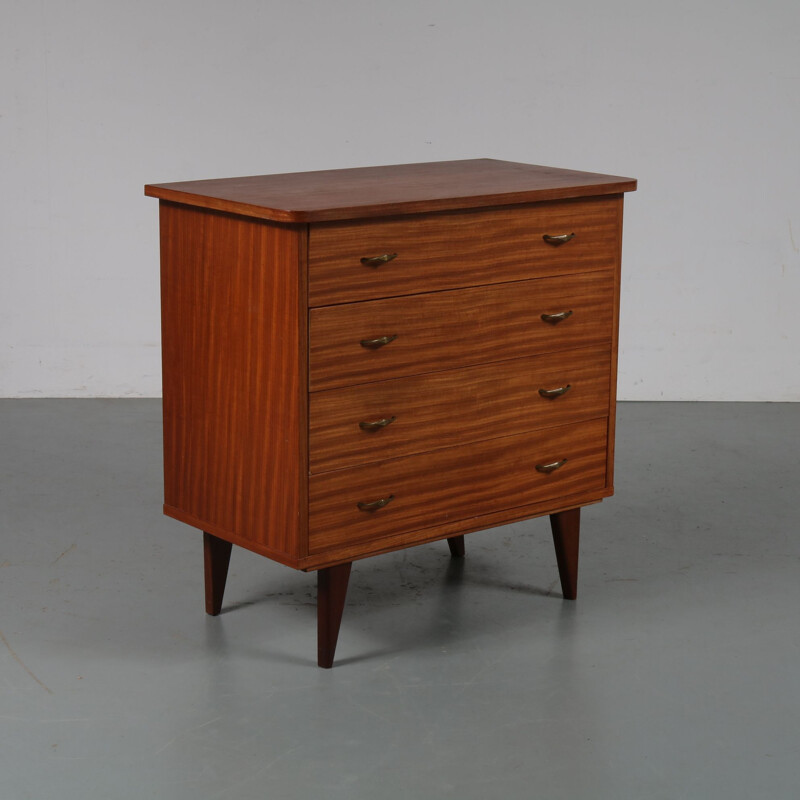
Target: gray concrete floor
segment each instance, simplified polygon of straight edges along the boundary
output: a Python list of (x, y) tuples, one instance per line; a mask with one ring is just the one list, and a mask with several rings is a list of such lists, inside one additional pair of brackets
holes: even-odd
[(534, 520), (468, 536), (466, 560), (452, 562), (443, 542), (356, 563), (333, 671), (315, 667), (315, 578), (235, 548), (223, 614), (214, 620), (203, 615), (201, 534), (161, 516), (160, 402), (151, 400), (0, 400), (0, 799), (119, 800), (371, 798), (549, 798), (634, 799), (800, 797), (800, 447), (800, 404), (621, 404), (618, 423), (617, 496), (584, 511), (579, 598), (574, 604), (561, 600), (547, 519)]

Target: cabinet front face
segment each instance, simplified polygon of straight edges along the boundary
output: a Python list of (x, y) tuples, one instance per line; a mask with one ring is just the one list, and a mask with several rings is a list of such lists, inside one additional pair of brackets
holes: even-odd
[(469, 212), (309, 226), (309, 554), (312, 559), (347, 550), (351, 556), (373, 552), (407, 534), (419, 542), (428, 528), (432, 539), (457, 529), (460, 519), (471, 531), (480, 527), (480, 518), (530, 508), (565, 507), (574, 497), (588, 503), (610, 494), (622, 200), (617, 196)]

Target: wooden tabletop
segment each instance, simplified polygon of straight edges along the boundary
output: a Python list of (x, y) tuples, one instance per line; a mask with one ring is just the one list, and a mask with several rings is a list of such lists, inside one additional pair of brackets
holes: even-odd
[(472, 208), (621, 193), (636, 190), (636, 180), (629, 178), (488, 159), (463, 160), (181, 182), (145, 185), (145, 195), (180, 203), (282, 222), (302, 223)]

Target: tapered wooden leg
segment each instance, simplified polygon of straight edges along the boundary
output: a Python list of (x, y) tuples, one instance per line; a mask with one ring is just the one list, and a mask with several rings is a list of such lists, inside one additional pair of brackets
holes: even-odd
[(203, 532), (205, 588), (205, 605), (207, 614), (214, 616), (220, 614), (232, 548), (232, 544), (209, 533)]
[(458, 536), (450, 537), (447, 540), (452, 558), (453, 557), (465, 557), (465, 546), (463, 534)]
[(574, 509), (550, 515), (550, 520), (562, 590), (565, 599), (575, 599), (577, 592), (578, 558), (579, 552), (580, 508)]
[(318, 627), (318, 665), (323, 668), (331, 668), (333, 664), (351, 568), (350, 562), (318, 570), (318, 590), (317, 605)]

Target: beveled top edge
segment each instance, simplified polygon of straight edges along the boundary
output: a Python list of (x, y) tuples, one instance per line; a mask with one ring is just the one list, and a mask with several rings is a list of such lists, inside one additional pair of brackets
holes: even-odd
[(621, 193), (636, 190), (636, 179), (490, 159), (471, 159), (410, 164), (179, 182), (145, 185), (145, 194), (165, 200), (281, 222), (302, 223), (463, 209)]

